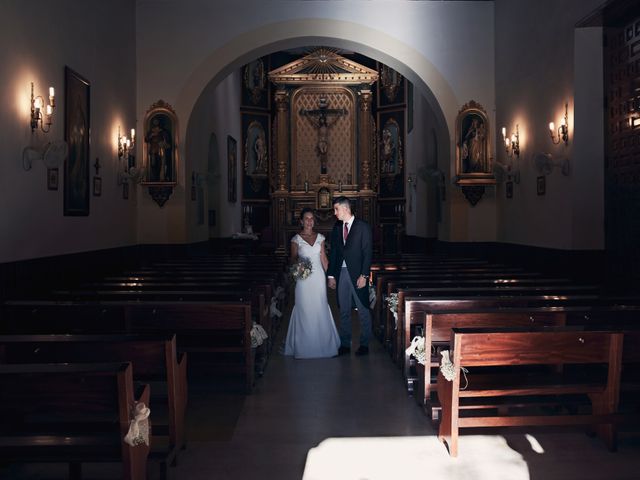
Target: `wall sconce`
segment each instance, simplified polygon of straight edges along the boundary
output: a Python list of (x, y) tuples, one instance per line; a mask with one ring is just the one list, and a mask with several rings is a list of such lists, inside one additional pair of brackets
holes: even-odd
[[(49, 103), (45, 106), (43, 97), (39, 95), (37, 96), (34, 95), (34, 83), (31, 81), (31, 117), (30, 124), (32, 133), (39, 127), (45, 133), (49, 132), (52, 122), (51, 118), (55, 107), (55, 91), (53, 87), (49, 87)], [(45, 109), (44, 114), (42, 113), (43, 108)]]
[(519, 158), (520, 151), (519, 140), (519, 126), (517, 123), (515, 132), (511, 134), (511, 137), (507, 137), (506, 132), (506, 128), (502, 126), (502, 133), (503, 141), (505, 145), (505, 150), (509, 158), (515, 157)]
[(135, 142), (136, 134), (135, 129), (131, 128), (131, 138), (121, 135), (120, 128), (118, 126), (118, 156), (119, 160), (124, 162), (124, 168), (118, 172), (118, 184), (128, 183), (130, 182), (136, 184), (140, 183), (144, 177), (144, 168), (137, 169), (135, 165)]
[(559, 144), (561, 140), (566, 144), (568, 144), (568, 103), (565, 103), (565, 112), (560, 125), (557, 130), (557, 136), (554, 122), (550, 122), (549, 125), (550, 134), (553, 144)]

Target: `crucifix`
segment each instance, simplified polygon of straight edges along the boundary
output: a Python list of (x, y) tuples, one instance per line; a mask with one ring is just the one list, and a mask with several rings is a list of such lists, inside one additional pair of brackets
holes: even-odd
[[(328, 129), (336, 123), (340, 116), (347, 115), (348, 111), (344, 108), (340, 109), (332, 109), (328, 108), (328, 98), (322, 95), (319, 99), (319, 104), (317, 109), (301, 109), (299, 113), (303, 116), (306, 116), (318, 130), (318, 141), (316, 147), (316, 152), (320, 160), (321, 170), (320, 174), (327, 174), (327, 168), (328, 136)], [(329, 122), (329, 116), (334, 117)]]

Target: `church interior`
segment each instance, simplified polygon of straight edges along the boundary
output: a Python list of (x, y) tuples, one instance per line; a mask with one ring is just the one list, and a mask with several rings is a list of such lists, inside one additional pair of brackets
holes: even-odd
[[(1, 175), (0, 296), (0, 479), (86, 478), (380, 480), (422, 475), (456, 479), (637, 479), (640, 448), (640, 247), (640, 4), (632, 0), (384, 0), (209, 1), (205, 0), (4, 0), (0, 2), (2, 83), (5, 166)], [(297, 286), (291, 274), (291, 243), (309, 209), (329, 257), (345, 244), (334, 203), (343, 198), (371, 230), (371, 260), (364, 270), (372, 322), (370, 351), (308, 360), (283, 354)], [(337, 293), (328, 287), (328, 302), (339, 329)], [(361, 328), (353, 311), (355, 335)]]

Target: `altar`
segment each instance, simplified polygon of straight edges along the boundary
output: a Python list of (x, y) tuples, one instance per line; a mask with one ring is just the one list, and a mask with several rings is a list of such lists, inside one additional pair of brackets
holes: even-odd
[(275, 187), (271, 196), (273, 208), (273, 223), (278, 241), (277, 252), (288, 253), (290, 238), (300, 229), (299, 214), (303, 208), (312, 208), (316, 213), (316, 230), (328, 238), (335, 221), (333, 210), (333, 199), (339, 196), (353, 198), (352, 207), (355, 213), (371, 223), (375, 221), (376, 212), (372, 173), (377, 170), (374, 121), (371, 112), (372, 91), (371, 86), (378, 78), (377, 71), (351, 61), (328, 49), (318, 49), (313, 53), (270, 72), (269, 80), (278, 87), (275, 93), (276, 111), (274, 136), (275, 140), (276, 163)]

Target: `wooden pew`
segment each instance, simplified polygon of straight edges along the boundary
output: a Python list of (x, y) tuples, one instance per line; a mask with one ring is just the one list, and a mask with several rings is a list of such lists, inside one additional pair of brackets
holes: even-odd
[(129, 428), (130, 416), (137, 399), (149, 407), (149, 387), (145, 384), (138, 396), (134, 390), (131, 365), (127, 363), (111, 364), (70, 364), (46, 365), (42, 364), (0, 365), (0, 461), (8, 463), (31, 463), (46, 462), (69, 463), (69, 478), (76, 479), (81, 478), (81, 464), (88, 462), (120, 462), (122, 466), (121, 478), (128, 480), (146, 480), (146, 465), (149, 448), (145, 444), (132, 447), (123, 441)]
[(398, 303), (399, 311), (399, 323), (403, 328), (403, 332), (398, 332), (397, 337), (402, 336), (401, 345), (396, 346), (397, 352), (402, 354), (402, 359), (400, 363), (408, 388), (412, 388), (414, 379), (411, 375), (404, 347), (408, 346), (415, 332), (415, 327), (424, 327), (425, 315), (430, 313), (499, 311), (503, 310), (524, 309), (537, 309), (540, 313), (544, 311), (562, 313), (566, 313), (566, 320), (568, 325), (585, 325), (585, 315), (595, 317), (590, 320), (591, 325), (597, 326), (599, 316), (606, 315), (605, 311), (612, 313), (632, 310), (640, 307), (640, 297), (613, 297), (593, 295), (570, 295), (552, 296), (540, 295), (522, 296), (514, 296), (430, 298), (409, 296), (404, 299), (403, 303)]
[[(591, 425), (612, 451), (616, 448), (615, 415), (618, 407), (623, 339), (623, 333), (571, 331), (529, 331), (482, 329), (453, 329), (450, 342), (452, 349), (451, 358), (456, 374), (454, 381), (447, 381), (440, 370), (438, 377), (438, 397), (442, 405), (442, 417), (438, 436), (441, 441), (448, 444), (450, 454), (454, 457), (458, 455), (459, 428), (534, 425)], [(487, 410), (477, 410), (477, 416), (460, 416), (460, 410), (465, 401), (472, 399), (542, 396), (586, 395), (591, 401), (591, 411), (586, 414), (490, 415)], [(483, 375), (475, 372), (478, 367), (509, 367), (527, 365), (569, 365), (573, 364), (607, 364), (606, 379), (563, 372), (556, 376), (515, 375), (511, 373)], [(462, 368), (468, 368), (466, 388)]]
[[(398, 318), (393, 351), (392, 353), (394, 360), (403, 366), (404, 350), (411, 338), (411, 330), (416, 325), (422, 325), (425, 316), (415, 316), (415, 311), (405, 311), (407, 298), (419, 297), (437, 300), (451, 299), (457, 297), (464, 299), (472, 298), (476, 295), (479, 299), (492, 296), (501, 299), (500, 303), (504, 306), (516, 307), (520, 306), (549, 306), (564, 301), (565, 298), (580, 295), (599, 295), (598, 287), (591, 285), (553, 285), (545, 286), (535, 285), (533, 286), (507, 286), (464, 288), (411, 288), (398, 290)], [(515, 300), (519, 297), (524, 297), (522, 301)], [(530, 305), (533, 300), (536, 305)], [(540, 300), (535, 301), (535, 297)]]
[(176, 333), (177, 347), (179, 353), (189, 352), (189, 364), (206, 363), (220, 373), (242, 374), (245, 381), (244, 387), (247, 392), (251, 391), (254, 381), (254, 361), (250, 335), (252, 326), (250, 302), (161, 301), (90, 301), (12, 300), (3, 303), (0, 320), (0, 333), (10, 334), (25, 333)]
[[(174, 462), (178, 450), (186, 446), (185, 427), (185, 416), (187, 400), (187, 361), (186, 354), (182, 354), (179, 360), (176, 349), (176, 337), (172, 334), (153, 335), (124, 334), (120, 335), (0, 335), (0, 363), (7, 364), (34, 363), (84, 363), (131, 362), (133, 370), (133, 378), (135, 382), (152, 384), (154, 388), (151, 397), (154, 407), (153, 447), (151, 457), (159, 460), (163, 473), (166, 473), (166, 465)], [(161, 421), (159, 405), (167, 409), (167, 417)]]
[[(451, 289), (443, 293), (448, 295), (452, 293), (456, 294), (461, 291), (465, 294), (472, 293), (489, 292), (493, 293), (498, 289), (508, 288), (510, 292), (518, 292), (517, 288), (528, 290), (537, 287), (548, 288), (552, 286), (557, 286), (561, 289), (569, 285), (570, 280), (566, 278), (543, 277), (538, 274), (532, 276), (528, 273), (506, 273), (495, 271), (476, 275), (454, 275), (445, 277), (393, 276), (381, 280), (386, 289), (384, 294), (388, 297), (392, 293), (404, 292), (401, 298), (411, 295), (434, 296), (434, 291), (438, 293), (446, 289)], [(385, 311), (383, 316), (384, 322), (384, 345), (389, 347), (393, 339), (392, 333), (395, 320), (390, 312)]]
[[(448, 349), (452, 328), (478, 328), (562, 326), (566, 326), (566, 313), (543, 308), (513, 309), (490, 309), (478, 311), (444, 312), (434, 312), (425, 314), (424, 328), (425, 352), (431, 352), (427, 357), (431, 361), (413, 375), (410, 369), (410, 358), (405, 358), (406, 371), (405, 375), (408, 391), (413, 392), (417, 401), (428, 408), (430, 414), (437, 405), (436, 399), (432, 397), (436, 390), (436, 383), (431, 381), (436, 377), (432, 368), (437, 368), (440, 361), (439, 351)], [(420, 388), (415, 389), (413, 385), (416, 380)]]

